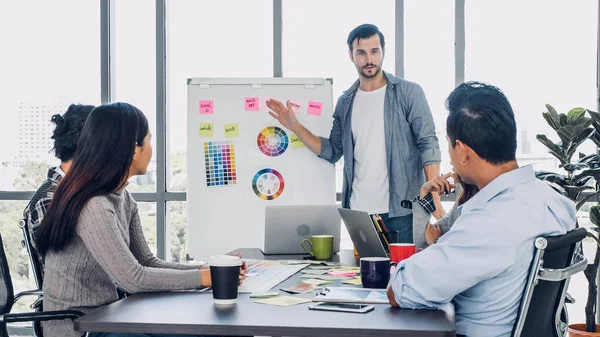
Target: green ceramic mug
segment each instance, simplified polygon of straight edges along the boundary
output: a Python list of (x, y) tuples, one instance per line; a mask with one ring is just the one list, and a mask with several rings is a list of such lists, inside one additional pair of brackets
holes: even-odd
[[(333, 253), (334, 239), (334, 235), (314, 235), (309, 239), (303, 239), (301, 243), (304, 250), (312, 256), (314, 256), (318, 260), (328, 260), (332, 258)], [(305, 245), (306, 241), (310, 246), (310, 251)]]

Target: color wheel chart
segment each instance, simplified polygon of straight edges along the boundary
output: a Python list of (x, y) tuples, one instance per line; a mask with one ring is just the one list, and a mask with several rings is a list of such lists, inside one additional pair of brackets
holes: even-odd
[(209, 187), (214, 187), (235, 185), (237, 181), (237, 177), (234, 146), (233, 141), (208, 141), (210, 142), (204, 142), (204, 144), (206, 179), (206, 185)]
[(257, 172), (254, 177), (252, 181), (252, 185), (254, 193), (260, 198), (264, 200), (273, 200), (279, 197), (282, 193), (284, 189), (284, 180), (282, 176), (278, 171), (269, 168), (265, 168)]
[(265, 128), (258, 134), (257, 141), (257, 145), (260, 151), (267, 156), (272, 157), (276, 157), (281, 155), (285, 152), (288, 147), (289, 143), (289, 138), (285, 131), (278, 127), (274, 126), (270, 126)]

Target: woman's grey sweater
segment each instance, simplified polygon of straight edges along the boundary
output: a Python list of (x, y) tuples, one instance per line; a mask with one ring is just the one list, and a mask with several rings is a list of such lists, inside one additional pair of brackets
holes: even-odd
[[(144, 237), (136, 204), (129, 192), (123, 188), (118, 191), (107, 195), (92, 198), (82, 210), (77, 223), (76, 232), (69, 244), (60, 252), (48, 251), (45, 260), (45, 274), (43, 286), (44, 302), (44, 310), (78, 310), (87, 313), (118, 300), (115, 283), (130, 293), (178, 290), (199, 288), (201, 284), (199, 266), (167, 262), (159, 259), (152, 254)], [(80, 336), (83, 334), (75, 331), (71, 320), (44, 322), (43, 327), (45, 337), (57, 337)]]

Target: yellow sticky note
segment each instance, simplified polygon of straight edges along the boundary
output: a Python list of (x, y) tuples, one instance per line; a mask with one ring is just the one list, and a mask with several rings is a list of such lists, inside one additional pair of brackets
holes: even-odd
[(291, 144), (292, 148), (300, 148), (305, 147), (305, 145), (296, 134), (291, 134), (290, 138), (291, 140)]
[(362, 285), (361, 279), (358, 277), (342, 282), (345, 284), (358, 285)]
[(201, 137), (213, 137), (214, 135), (214, 124), (212, 123), (200, 123), (200, 128), (199, 133)]
[(228, 138), (239, 137), (239, 127), (237, 123), (232, 123), (230, 124), (225, 124), (224, 128), (225, 132), (225, 137)]

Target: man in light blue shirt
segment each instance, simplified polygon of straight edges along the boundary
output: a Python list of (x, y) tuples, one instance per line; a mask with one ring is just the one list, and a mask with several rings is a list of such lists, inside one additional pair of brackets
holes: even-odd
[[(519, 167), (515, 159), (516, 145), (516, 125), (512, 108), (503, 93), (496, 87), (475, 82), (460, 84), (449, 96), (446, 104), (450, 113), (447, 122), (450, 156), (454, 171), (466, 182), (478, 186), (480, 190), (474, 197), (458, 208), (460, 215), (452, 228), (433, 245), (399, 264), (390, 281), (388, 295), (391, 305), (414, 309), (439, 308), (450, 301), (455, 305), (457, 334), (469, 336), (510, 336), (514, 325), (534, 252), (534, 239), (540, 236), (561, 235), (575, 227), (576, 217), (573, 202), (557, 193), (543, 182), (536, 179), (531, 166)], [(436, 190), (440, 194), (448, 191), (453, 186), (449, 183)]]

